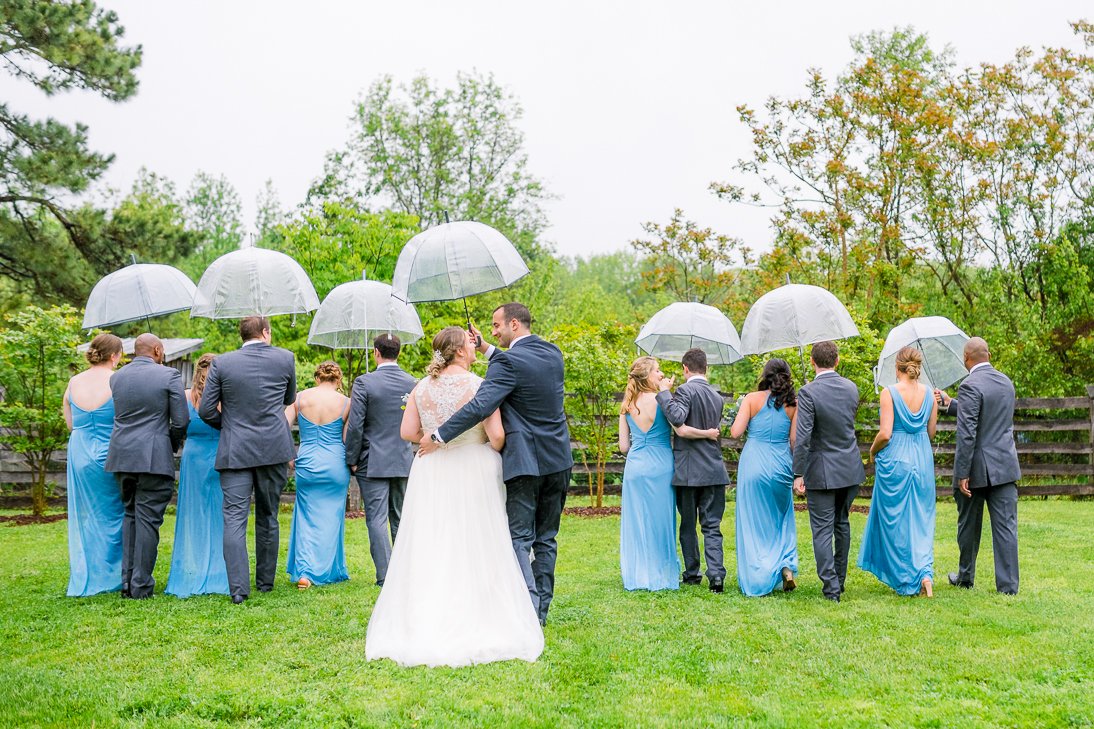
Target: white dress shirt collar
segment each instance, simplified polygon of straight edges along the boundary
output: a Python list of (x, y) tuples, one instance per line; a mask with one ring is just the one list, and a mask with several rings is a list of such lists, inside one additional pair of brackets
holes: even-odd
[(397, 367), (397, 363), (392, 361), (387, 361), (377, 364), (375, 369), (377, 370), (384, 367)]
[(990, 362), (982, 362), (975, 365), (969, 370), (970, 374), (978, 369), (986, 366), (990, 366)]
[(825, 370), (816, 374), (814, 379), (817, 379), (823, 376), (828, 375), (837, 375), (838, 373), (834, 370)]
[(260, 344), (265, 344), (264, 339), (260, 338), (254, 338), (256, 339), (251, 339), (244, 342), (241, 346), (241, 348), (253, 345)]

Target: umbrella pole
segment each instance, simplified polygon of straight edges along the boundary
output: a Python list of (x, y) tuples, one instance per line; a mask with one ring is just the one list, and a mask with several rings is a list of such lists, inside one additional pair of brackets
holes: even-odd
[[(468, 306), (467, 303), (466, 296), (462, 298), (465, 310), (465, 315), (467, 322), (467, 330), (470, 334), (471, 330), (471, 324)], [(480, 346), (482, 342), (480, 337), (476, 337), (476, 347)]]
[(800, 345), (799, 348), (799, 354), (801, 365), (803, 372), (803, 384), (809, 381), (808, 375), (804, 358), (804, 347)]

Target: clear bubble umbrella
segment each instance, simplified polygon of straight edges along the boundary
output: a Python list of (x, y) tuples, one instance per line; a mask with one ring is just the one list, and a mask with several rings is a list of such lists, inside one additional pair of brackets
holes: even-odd
[(484, 224), (471, 221), (459, 221), (435, 226), (417, 235), (408, 242), (399, 255), (393, 276), (392, 295), (396, 298), (408, 302), (444, 301), (462, 299), (467, 313), (466, 297), (509, 286), (529, 273), (529, 269), (512, 243), (497, 230)]
[(929, 387), (943, 389), (965, 377), (968, 373), (964, 366), (963, 348), (969, 337), (946, 317), (934, 316), (912, 318), (892, 329), (886, 338), (875, 372), (875, 383), (878, 388), (886, 387), (896, 383), (896, 354), (905, 346), (915, 347), (923, 354), (923, 367), (920, 380)]
[(241, 318), (254, 315), (267, 316), (286, 314), (302, 314), (318, 309), (320, 302), (308, 276), (296, 261), (284, 253), (256, 247), (246, 247), (226, 254), (213, 261), (203, 274), (198, 284), (190, 316), (217, 319)]
[(642, 327), (635, 342), (640, 349), (652, 356), (674, 361), (680, 361), (684, 353), (691, 348), (701, 348), (707, 355), (709, 364), (729, 364), (741, 359), (741, 340), (731, 321), (719, 310), (714, 307), (698, 303), (677, 302), (669, 305), (658, 312)]
[(419, 316), (412, 305), (392, 297), (390, 285), (365, 279), (363, 274), (361, 280), (344, 283), (334, 288), (323, 301), (313, 319), (307, 343), (337, 349), (355, 349), (368, 348), (376, 336), (386, 333), (397, 336), (403, 344), (413, 343), (424, 336)]
[(107, 327), (124, 323), (148, 319), (190, 309), (194, 302), (195, 286), (188, 276), (177, 268), (162, 264), (142, 264), (134, 263), (105, 276), (94, 287), (87, 301), (82, 327), (86, 329)]

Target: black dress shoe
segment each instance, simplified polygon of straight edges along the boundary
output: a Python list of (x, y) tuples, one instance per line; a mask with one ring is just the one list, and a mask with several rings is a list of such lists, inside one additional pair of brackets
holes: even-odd
[(267, 593), (271, 592), (273, 588), (272, 587), (259, 587), (257, 588), (259, 592)]
[(702, 582), (702, 576), (696, 576), (690, 577), (682, 574), (681, 580), (682, 584), (687, 585), (700, 585)]
[(958, 587), (965, 589), (971, 589), (973, 585), (968, 582), (963, 582), (959, 580), (959, 575), (956, 573), (948, 573), (948, 579), (949, 583), (953, 586)]
[(246, 595), (233, 595), (231, 598), (233, 604), (239, 604), (243, 603), (246, 599)]
[(711, 592), (716, 593), (724, 593), (724, 581), (720, 579), (710, 579), (709, 582), (709, 588)]
[(545, 627), (547, 623), (547, 622), (546, 618), (539, 618), (539, 622), (541, 626), (541, 627)]
[(829, 600), (836, 603), (840, 603), (841, 602), (840, 598), (837, 594), (836, 596), (825, 596), (825, 599)]

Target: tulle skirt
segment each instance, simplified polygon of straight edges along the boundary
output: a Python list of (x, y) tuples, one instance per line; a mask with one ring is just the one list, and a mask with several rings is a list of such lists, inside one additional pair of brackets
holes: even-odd
[(514, 552), (509, 533), (500, 455), (486, 444), (470, 443), (437, 451), (414, 461), (408, 481), (401, 523), (386, 579), (369, 622), (366, 640), (367, 659), (389, 658), (402, 665), (458, 666), (516, 659), (535, 661), (542, 652), (545, 640)]

